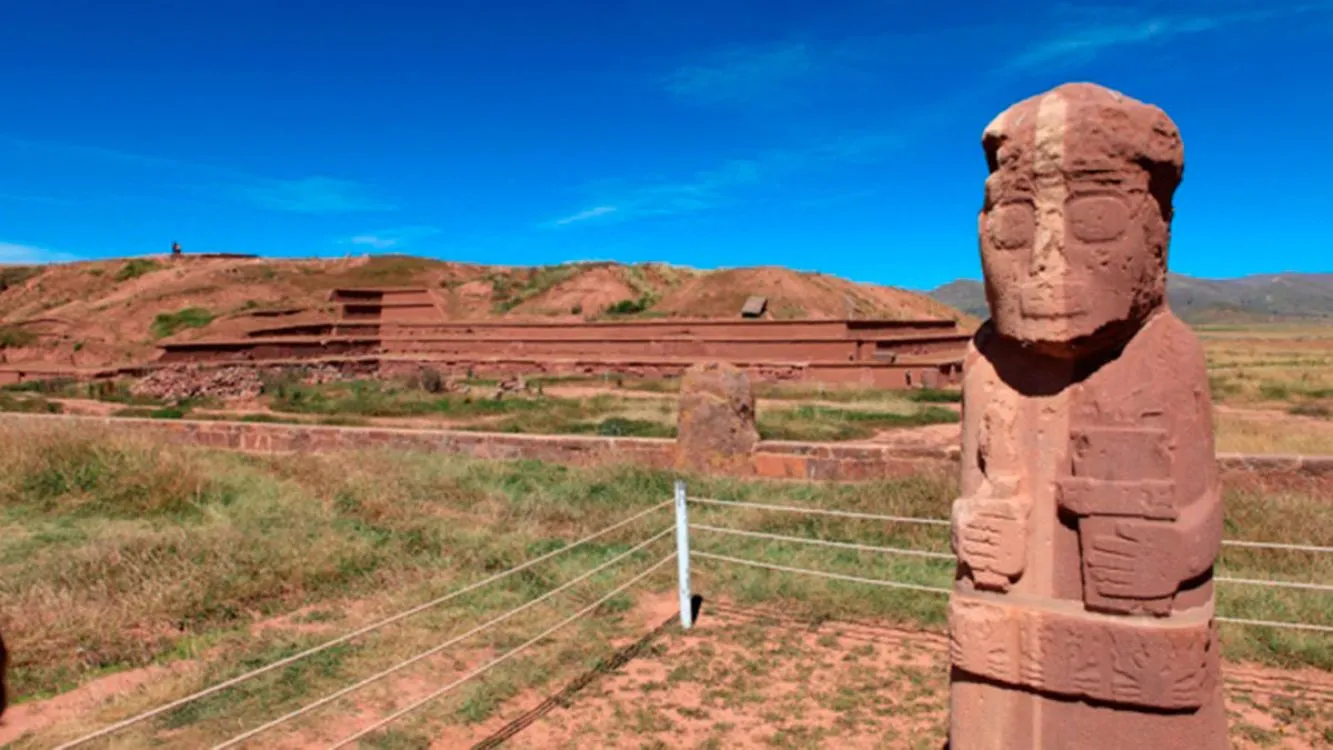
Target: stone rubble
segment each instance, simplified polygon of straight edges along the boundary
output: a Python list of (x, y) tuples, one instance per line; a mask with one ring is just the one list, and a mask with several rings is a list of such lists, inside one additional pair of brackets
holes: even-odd
[(344, 380), (349, 376), (334, 365), (314, 365), (297, 368), (258, 368), (245, 366), (209, 367), (185, 365), (160, 369), (139, 380), (129, 388), (134, 396), (153, 398), (173, 403), (195, 398), (213, 398), (228, 401), (255, 399), (262, 394), (265, 377), (296, 376), (302, 384), (317, 385)]

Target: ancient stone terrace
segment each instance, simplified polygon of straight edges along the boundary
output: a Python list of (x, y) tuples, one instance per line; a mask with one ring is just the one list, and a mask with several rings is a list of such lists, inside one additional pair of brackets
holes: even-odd
[(264, 320), (237, 338), (165, 342), (160, 360), (162, 364), (364, 360), (426, 364), (450, 371), (466, 370), (479, 374), (618, 374), (646, 377), (674, 377), (698, 361), (725, 361), (742, 367), (761, 380), (808, 380), (885, 387), (935, 386), (956, 382), (968, 336), (951, 320), (646, 320), (594, 322), (572, 321), (452, 321), (438, 299), (426, 288), (357, 288), (332, 290), (330, 297), (339, 313), (326, 319)]

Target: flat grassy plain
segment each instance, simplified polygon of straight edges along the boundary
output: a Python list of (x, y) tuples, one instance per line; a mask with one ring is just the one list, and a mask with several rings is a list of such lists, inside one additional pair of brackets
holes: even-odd
[[(60, 412), (69, 398), (116, 405), (106, 414), (167, 419), (224, 419), (340, 425), (381, 425), (537, 434), (577, 434), (673, 438), (678, 380), (601, 377), (551, 377), (529, 379), (534, 392), (494, 394), (495, 380), (462, 381), (470, 392), (431, 392), (418, 382), (365, 380), (306, 385), (290, 380), (265, 383), (264, 393), (254, 402), (238, 406), (201, 400), (172, 404), (131, 395), (128, 381), (88, 385), (66, 382), (0, 387), (0, 411)], [(1216, 446), (1220, 452), (1333, 455), (1333, 325), (1287, 324), (1200, 327), (1215, 408)], [(766, 439), (809, 441), (845, 441), (874, 439), (885, 431), (958, 422), (956, 389), (895, 391), (801, 383), (756, 384), (759, 432)]]
[[(357, 380), (313, 385), (285, 382), (268, 384), (257, 402), (240, 406), (220, 404), (214, 400), (191, 400), (170, 404), (155, 399), (131, 396), (128, 382), (104, 384), (36, 383), (0, 388), (0, 411), (60, 413), (70, 401), (117, 405), (107, 412), (112, 416), (166, 419), (219, 419), (354, 426), (377, 424), (525, 434), (570, 434), (670, 438), (675, 436), (676, 404), (673, 381), (625, 381), (617, 385), (598, 379), (561, 378), (529, 381), (543, 390), (494, 395), (494, 382), (472, 381), (467, 392), (433, 393), (410, 381)], [(765, 439), (809, 441), (868, 439), (885, 429), (957, 423), (958, 411), (947, 407), (960, 399), (956, 391), (917, 390), (909, 392), (786, 386), (756, 388), (761, 404), (757, 428)]]
[[(530, 462), (483, 462), (426, 454), (380, 452), (273, 458), (232, 454), (47, 427), (6, 431), (0, 438), (0, 622), (10, 648), (17, 717), (30, 710), (53, 719), (14, 743), (17, 748), (45, 747), (268, 663), (551, 551), (669, 498), (672, 475), (633, 468), (580, 469)], [(124, 731), (110, 747), (209, 746), (434, 646), (597, 566), (671, 526), (665, 507), (639, 522), (455, 601)], [(516, 707), (530, 707), (674, 616), (673, 567), (670, 563), (641, 585), (489, 673), (366, 741), (365, 748), (425, 747), (440, 737), (484, 739), (507, 725)], [(324, 746), (541, 632), (672, 552), (669, 534), (614, 567), (442, 654), (265, 736), (263, 747)], [(699, 561), (696, 582), (708, 618), (712, 602), (771, 609), (809, 622), (862, 621), (880, 628), (941, 629), (944, 597)], [(906, 480), (848, 485), (690, 479), (693, 496), (846, 509), (900, 516), (945, 518), (955, 490), (952, 476), (921, 476)], [(1227, 485), (1227, 536), (1333, 546), (1328, 482), (1252, 480)], [(781, 565), (945, 587), (953, 569), (949, 562), (695, 532), (694, 548)], [(692, 509), (694, 523), (877, 545), (947, 551), (947, 529), (702, 506)], [(671, 683), (714, 685), (699, 649), (715, 648), (727, 669), (754, 670), (744, 679), (718, 682), (716, 699), (746, 717), (773, 709), (753, 700), (765, 670), (787, 669), (746, 648), (747, 639), (776, 639), (737, 631), (712, 645), (668, 627), (643, 652), (677, 672)], [(1227, 659), (1286, 669), (1333, 670), (1333, 643), (1326, 637), (1229, 626), (1223, 629)], [(1230, 616), (1333, 624), (1328, 596), (1315, 592), (1222, 585), (1219, 608)], [(1333, 559), (1301, 553), (1226, 549), (1218, 573), (1235, 577), (1333, 581)], [(609, 728), (633, 746), (661, 746), (665, 715), (617, 717)], [(790, 666), (832, 658), (841, 636), (831, 635), (814, 656), (786, 638)], [(793, 728), (769, 746), (810, 747), (834, 740), (837, 725), (810, 737)], [(894, 710), (894, 695), (865, 699), (872, 686), (848, 687), (845, 700), (879, 712)], [(1302, 697), (1299, 713), (1323, 728), (1333, 721)], [(88, 699), (89, 688), (119, 685), (115, 699)]]
[(1288, 323), (1235, 326), (1200, 326), (1199, 334), (1205, 346), (1212, 393), (1216, 410), (1217, 448), (1222, 451), (1276, 453), (1333, 454), (1333, 326)]

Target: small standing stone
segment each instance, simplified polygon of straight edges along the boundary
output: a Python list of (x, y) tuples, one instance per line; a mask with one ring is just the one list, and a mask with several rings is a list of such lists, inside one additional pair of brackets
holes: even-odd
[(714, 362), (694, 365), (685, 374), (680, 388), (676, 448), (676, 468), (685, 471), (747, 475), (753, 473), (751, 454), (759, 441), (755, 420), (755, 402), (749, 377), (745, 372), (730, 364)]

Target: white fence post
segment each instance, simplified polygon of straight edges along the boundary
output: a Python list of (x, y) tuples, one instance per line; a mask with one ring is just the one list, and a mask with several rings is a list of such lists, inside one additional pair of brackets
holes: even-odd
[(690, 584), (690, 564), (686, 484), (678, 479), (675, 484), (675, 507), (680, 615), (682, 627), (686, 630), (690, 629), (693, 623), (692, 600)]

